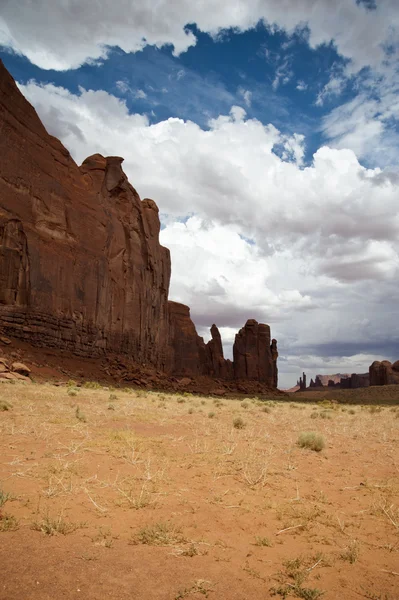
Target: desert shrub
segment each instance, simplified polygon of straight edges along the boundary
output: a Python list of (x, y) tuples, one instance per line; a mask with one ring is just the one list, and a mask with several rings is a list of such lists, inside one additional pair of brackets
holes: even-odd
[(302, 432), (298, 438), (297, 444), (302, 448), (307, 448), (317, 452), (319, 452), (325, 447), (325, 443), (324, 439), (322, 435), (314, 432)]
[(102, 385), (97, 382), (91, 381), (86, 381), (83, 385), (84, 388), (91, 389), (101, 389)]
[(75, 411), (75, 415), (78, 420), (85, 423), (87, 422), (86, 416), (80, 411), (80, 407), (78, 406), (77, 406)]
[(194, 413), (194, 409), (193, 408), (189, 408), (188, 410), (188, 414), (193, 414)]
[(8, 513), (4, 513), (0, 515), (0, 532), (13, 531), (17, 530), (18, 528), (18, 520), (12, 515), (6, 514)]
[(111, 393), (109, 397), (110, 402), (111, 401), (114, 401), (118, 399), (118, 398), (116, 394)]
[(245, 427), (245, 423), (243, 419), (240, 417), (236, 417), (233, 421), (233, 427), (237, 429), (242, 429)]
[(213, 412), (209, 412), (208, 414), (208, 418), (213, 418), (215, 417), (215, 413)]
[(73, 388), (69, 388), (67, 391), (67, 394), (72, 397), (73, 397), (77, 396), (77, 390)]
[(32, 525), (32, 530), (40, 531), (46, 535), (52, 536), (58, 534), (66, 535), (73, 532), (78, 529), (86, 526), (86, 523), (73, 523), (65, 520), (61, 514), (56, 518), (52, 518), (47, 514), (41, 521), (35, 521)]
[(247, 401), (243, 401), (241, 404), (241, 407), (245, 409), (247, 409), (249, 407), (249, 403)]
[(186, 402), (185, 398), (181, 397), (178, 397), (177, 399), (177, 403), (184, 403)]
[(4, 400), (0, 400), (0, 412), (9, 411), (12, 407), (12, 405), (6, 401)]
[(255, 540), (255, 544), (256, 546), (271, 547), (272, 545), (272, 543), (269, 538), (266, 537), (256, 536)]
[(262, 412), (267, 413), (268, 413), (268, 414), (272, 412), (271, 408), (268, 406), (262, 406)]
[(332, 415), (332, 411), (328, 410), (324, 410), (320, 412), (320, 417), (324, 419), (332, 419), (333, 413)]
[(317, 412), (313, 412), (310, 414), (310, 418), (313, 419), (319, 418), (320, 414)]
[(169, 523), (158, 522), (153, 525), (146, 526), (139, 530), (139, 531), (131, 540), (130, 544), (140, 544), (156, 546), (167, 546), (185, 542), (186, 541), (179, 527), (178, 527)]
[(359, 545), (357, 541), (356, 540), (352, 540), (349, 544), (343, 551), (340, 555), (340, 559), (347, 561), (351, 564), (353, 564), (357, 561), (359, 554)]

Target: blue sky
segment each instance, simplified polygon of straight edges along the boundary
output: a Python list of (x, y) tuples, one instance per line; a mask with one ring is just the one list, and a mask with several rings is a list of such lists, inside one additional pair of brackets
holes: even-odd
[(348, 81), (339, 96), (330, 95), (321, 106), (316, 105), (318, 96), (330, 80), (332, 73), (339, 72), (344, 68), (346, 60), (338, 54), (332, 42), (313, 49), (309, 48), (307, 28), (291, 35), (279, 30), (274, 32), (261, 23), (247, 32), (237, 32), (230, 28), (216, 39), (200, 31), (193, 25), (189, 26), (196, 34), (197, 44), (176, 58), (170, 45), (159, 49), (150, 45), (136, 53), (126, 53), (118, 47), (110, 47), (107, 59), (66, 71), (44, 70), (31, 63), (27, 58), (3, 48), (0, 56), (7, 68), (20, 83), (33, 79), (42, 84), (51, 83), (66, 88), (76, 95), (81, 87), (92, 90), (105, 90), (125, 100), (130, 112), (147, 114), (153, 124), (173, 116), (193, 121), (203, 128), (207, 127), (209, 119), (228, 112), (233, 104), (243, 106), (250, 118), (258, 119), (265, 124), (271, 123), (284, 133), (291, 134), (295, 132), (306, 136), (306, 162), (311, 161), (314, 151), (328, 139), (321, 130), (321, 119), (335, 107), (356, 96), (356, 82)]
[(230, 355), (235, 332), (251, 317), (270, 324), (280, 347), (280, 385), (294, 385), (299, 373), (365, 372), (373, 359), (399, 359), (399, 340), (393, 323), (398, 323), (399, 219), (397, 204), (399, 193), (399, 9), (396, 0), (236, 0), (232, 3), (150, 0), (144, 4), (119, 0), (98, 0), (96, 11), (78, 0), (37, 0), (5, 3), (0, 14), (0, 57), (51, 133), (60, 138), (78, 163), (94, 152), (125, 157), (124, 169), (142, 197), (153, 197), (159, 206), (162, 219), (161, 241), (172, 250), (171, 298), (188, 304), (199, 333), (207, 339), (212, 322), (221, 326), (226, 354)]

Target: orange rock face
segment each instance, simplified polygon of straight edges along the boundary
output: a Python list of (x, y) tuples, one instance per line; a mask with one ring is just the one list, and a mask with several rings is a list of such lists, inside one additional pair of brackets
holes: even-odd
[(79, 355), (94, 356), (110, 353), (127, 355), (139, 364), (153, 367), (167, 373), (194, 377), (204, 375), (225, 379), (254, 379), (277, 387), (277, 348), (271, 344), (269, 327), (249, 320), (236, 342), (237, 367), (224, 359), (221, 338), (216, 326), (212, 326), (212, 340), (207, 344), (198, 336), (186, 306), (168, 301), (171, 267), (169, 250), (159, 244), (160, 224), (157, 205), (149, 198), (142, 201), (122, 170), (123, 158), (92, 155), (79, 168), (59, 140), (48, 134), (33, 108), (20, 93), (14, 81), (0, 61), (0, 328), (4, 334), (24, 339), (35, 345), (69, 350)]

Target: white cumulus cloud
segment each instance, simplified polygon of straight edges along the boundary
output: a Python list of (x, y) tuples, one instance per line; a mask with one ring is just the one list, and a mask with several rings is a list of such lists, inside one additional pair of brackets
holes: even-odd
[(106, 57), (108, 46), (118, 46), (127, 52), (136, 52), (149, 43), (161, 47), (166, 44), (173, 44), (175, 55), (184, 52), (196, 43), (196, 37), (186, 26), (194, 22), (200, 30), (216, 36), (224, 29), (232, 27), (242, 31), (247, 30), (255, 25), (261, 20), (271, 27), (284, 29), (290, 34), (299, 26), (309, 27), (309, 42), (312, 47), (333, 41), (340, 53), (351, 60), (352, 68), (356, 71), (366, 66), (379, 67), (385, 58), (385, 47), (395, 48), (397, 41), (399, 14), (397, 0), (378, 0), (376, 10), (367, 10), (364, 4), (351, 0), (236, 0), (235, 4), (211, 0), (196, 2), (189, 0), (149, 0), (145, 2), (127, 2), (123, 0), (102, 0), (96, 3), (95, 10), (92, 3), (79, 0), (22, 0), (18, 2), (7, 0), (2, 2), (0, 21), (0, 43), (26, 55), (30, 61), (45, 69), (63, 70), (77, 67), (89, 60), (97, 60)]

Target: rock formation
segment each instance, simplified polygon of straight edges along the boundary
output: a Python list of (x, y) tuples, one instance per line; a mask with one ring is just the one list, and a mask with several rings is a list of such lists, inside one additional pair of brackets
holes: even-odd
[(299, 391), (305, 391), (307, 388), (307, 383), (306, 379), (307, 379), (305, 372), (303, 372), (302, 377), (301, 376), (297, 382), (298, 387), (299, 385)]
[(369, 373), (359, 374), (354, 373), (349, 377), (341, 378), (340, 383), (336, 384), (342, 389), (355, 389), (369, 386)]
[(399, 384), (399, 360), (392, 364), (390, 361), (385, 360), (381, 362), (375, 360), (369, 368), (370, 385), (375, 386)]
[(277, 375), (277, 369), (276, 364), (278, 355), (277, 350), (276, 340), (271, 340), (270, 327), (264, 324), (257, 324), (259, 323), (251, 318), (241, 330), (236, 334), (233, 349), (234, 375), (235, 379), (243, 379), (258, 380), (264, 383), (270, 387), (276, 387)]
[(334, 374), (322, 375), (320, 374), (316, 375), (315, 380), (315, 385), (318, 386), (324, 386), (328, 387), (329, 386), (331, 387), (330, 381), (334, 384), (339, 384), (341, 381), (341, 379), (349, 378), (351, 375), (348, 373), (336, 373)]
[(16, 362), (11, 363), (6, 359), (0, 356), (0, 382), (5, 381), (10, 381), (21, 380), (31, 384), (30, 375), (31, 371), (29, 367), (22, 363)]
[(211, 335), (211, 340), (206, 345), (207, 371), (212, 377), (230, 380), (233, 379), (234, 375), (233, 363), (229, 360), (224, 359), (222, 342), (220, 333), (216, 325), (214, 323), (210, 329)]
[(92, 155), (79, 168), (60, 141), (48, 134), (32, 106), (25, 100), (0, 60), (0, 330), (8, 336), (23, 339), (37, 346), (53, 347), (89, 357), (111, 354), (128, 356), (144, 367), (150, 366), (166, 373), (195, 377), (205, 375), (223, 379), (254, 380), (277, 388), (277, 344), (270, 337), (270, 327), (250, 319), (237, 335), (234, 347), (234, 364), (224, 359), (220, 334), (215, 324), (211, 329), (212, 340), (206, 344), (197, 334), (187, 306), (168, 301), (171, 267), (169, 250), (159, 244), (160, 224), (157, 205), (150, 199), (141, 200), (122, 170), (123, 158)]
[(369, 384), (369, 373), (363, 374), (342, 374), (338, 373), (331, 375), (316, 375), (315, 380), (311, 379), (309, 388), (316, 391), (322, 387), (345, 389), (353, 389), (361, 387), (367, 387)]

